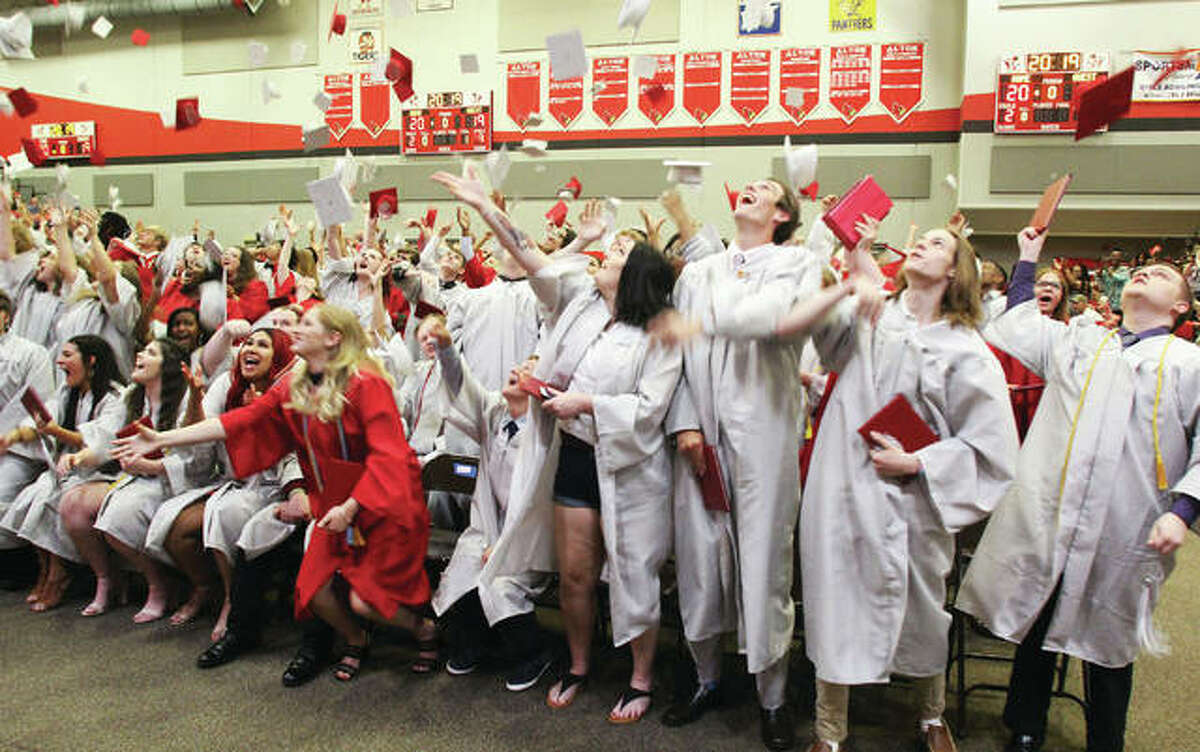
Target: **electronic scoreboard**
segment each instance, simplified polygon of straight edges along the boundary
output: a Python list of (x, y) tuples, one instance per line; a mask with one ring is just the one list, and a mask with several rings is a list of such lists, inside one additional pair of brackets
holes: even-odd
[(1015, 55), (1002, 59), (999, 68), (994, 123), (995, 133), (1051, 133), (1074, 132), (1076, 125), (1079, 96), (1084, 89), (1108, 78), (1109, 58), (1107, 53), (1054, 52)]

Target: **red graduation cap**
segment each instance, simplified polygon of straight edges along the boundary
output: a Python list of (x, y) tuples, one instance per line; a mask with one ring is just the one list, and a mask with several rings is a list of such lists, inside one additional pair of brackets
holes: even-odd
[(603, 262), (606, 254), (602, 251), (582, 251), (583, 254), (589, 256), (593, 258), (598, 262)]
[(727, 182), (724, 185), (725, 190), (731, 211), (736, 211), (738, 200), (740, 196), (740, 191), (731, 190)]
[(372, 219), (381, 217), (385, 219), (396, 214), (398, 207), (398, 193), (395, 187), (373, 191), (369, 195), (369, 202), (370, 208), (369, 215)]
[(424, 219), (424, 225), (427, 227), (432, 229), (435, 225), (438, 214), (438, 209), (431, 207), (427, 209)]
[(816, 200), (819, 194), (819, 185), (818, 181), (814, 181), (800, 190), (801, 194), (806, 196), (811, 200)]
[(657, 107), (665, 104), (667, 100), (667, 92), (662, 84), (656, 82), (647, 86), (644, 92), (648, 101)]
[(413, 77), (413, 67), (410, 59), (392, 47), (388, 63), (385, 69), (385, 77), (393, 83), (393, 89), (401, 102), (406, 100), (413, 95), (412, 81)]
[(137, 46), (146, 46), (150, 39), (150, 34), (141, 28), (135, 28), (132, 32), (130, 38), (132, 43)]
[(545, 214), (546, 219), (552, 223), (557, 227), (562, 227), (566, 219), (568, 212), (568, 208), (566, 202), (560, 199), (557, 203), (552, 206)]
[(1081, 94), (1075, 136), (1076, 141), (1081, 140), (1125, 115), (1130, 110), (1135, 68), (1130, 67), (1105, 81), (1089, 87)]
[(23, 150), (31, 163), (36, 166), (41, 166), (47, 160), (47, 156), (39, 141), (27, 138), (22, 138), (21, 141)]
[(23, 118), (35, 113), (38, 107), (37, 102), (29, 92), (23, 87), (8, 91), (8, 97), (18, 115)]
[(346, 14), (338, 12), (338, 4), (335, 2), (333, 13), (331, 17), (327, 41), (331, 39), (334, 34), (343, 35), (346, 29), (347, 21)]
[(176, 99), (175, 130), (184, 130), (198, 125), (201, 119), (198, 103), (199, 101), (198, 97)]
[(572, 175), (570, 179), (559, 189), (557, 195), (562, 196), (566, 194), (570, 195), (573, 199), (577, 199), (581, 196), (582, 186), (577, 176)]

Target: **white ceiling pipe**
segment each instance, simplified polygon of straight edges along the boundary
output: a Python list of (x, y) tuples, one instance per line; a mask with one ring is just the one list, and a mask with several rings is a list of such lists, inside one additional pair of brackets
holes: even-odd
[[(236, 8), (233, 0), (94, 0), (89, 2), (69, 4), (85, 8), (85, 24), (100, 16), (105, 16), (109, 18), (209, 12)], [(60, 26), (68, 22), (68, 2), (60, 2), (58, 6), (44, 5), (24, 10), (35, 27), (46, 26)]]

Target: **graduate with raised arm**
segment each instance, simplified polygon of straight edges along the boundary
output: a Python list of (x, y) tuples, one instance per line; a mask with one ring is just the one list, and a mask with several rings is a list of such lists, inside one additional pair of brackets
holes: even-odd
[[(692, 722), (718, 703), (722, 633), (735, 632), (758, 686), (763, 742), (771, 749), (787, 749), (794, 743), (794, 718), (784, 700), (789, 651), (794, 625), (792, 589), (793, 537), (799, 501), (798, 471), (800, 394), (798, 375), (803, 336), (775, 337), (772, 330), (794, 305), (820, 289), (822, 263), (802, 246), (787, 245), (799, 223), (799, 207), (793, 191), (777, 181), (767, 178), (745, 186), (733, 214), (737, 232), (729, 248), (687, 263), (677, 281), (673, 298), (679, 317), (667, 317), (685, 328), (693, 320), (713, 336), (695, 337), (684, 348), (684, 375), (664, 427), (675, 436), (677, 455), (674, 465), (674, 549), (684, 630), (697, 666), (699, 686), (691, 700), (668, 710), (663, 722), (675, 726)], [(729, 496), (729, 512), (707, 509), (698, 476), (705, 474), (705, 445), (713, 447)]]
[(1162, 585), (1174, 566), (1174, 554), (1200, 513), (1200, 443), (1196, 441), (1200, 412), (1200, 348), (1169, 333), (1193, 299), (1181, 273), (1171, 265), (1154, 263), (1134, 271), (1121, 293), (1122, 327), (1112, 331), (1081, 317), (1065, 324), (1041, 314), (1033, 294), (1034, 270), (1046, 237), (1027, 227), (1017, 236), (1021, 255), (1008, 292), (1008, 309), (984, 331), (990, 342), (1013, 355), (1047, 384), (1021, 451), (1015, 485), (988, 523), (955, 605), (976, 617), (996, 635), (1019, 643), (1003, 719), (1013, 734), (1009, 749), (1024, 752), (1040, 749), (1044, 739), (1056, 652), (1082, 659), (1088, 688), (1087, 751), (1112, 752), (1123, 750), (1126, 715), (1132, 688), (1132, 665), (1140, 649), (1159, 655), (1166, 649), (1151, 619)]
[[(668, 555), (670, 464), (662, 424), (683, 367), (678, 349), (655, 346), (645, 326), (669, 305), (674, 274), (665, 257), (645, 243), (621, 234), (612, 241), (596, 274), (587, 273), (587, 257), (572, 253), (551, 261), (490, 201), (470, 169), (465, 178), (438, 172), (432, 178), (480, 213), (507, 251), (525, 268), (546, 315), (547, 330), (535, 375), (553, 387), (547, 400), (533, 404), (512, 482), (511, 516), (483, 570), (481, 581), (490, 587), (503, 578), (530, 572), (559, 571), (559, 592), (570, 651), (570, 666), (551, 687), (546, 704), (558, 710), (570, 705), (583, 690), (590, 670), (596, 589), (603, 564), (607, 570), (614, 646), (630, 643), (633, 666), (629, 683), (608, 715), (610, 723), (638, 722), (649, 711), (660, 610), (659, 572)], [(598, 202), (590, 202), (577, 229), (585, 247), (604, 233)]]
[[(951, 752), (956, 746), (942, 718), (945, 704), (945, 673), (951, 617), (945, 608), (946, 581), (953, 560), (954, 533), (986, 517), (1012, 482), (1018, 442), (1002, 370), (975, 327), (982, 314), (975, 255), (967, 240), (951, 228), (937, 228), (926, 232), (910, 251), (874, 328), (855, 321), (848, 299), (814, 331), (813, 339), (825, 367), (840, 374), (823, 414), (801, 506), (801, 562), (807, 651), (817, 670), (816, 738), (810, 752), (836, 752), (848, 736), (848, 699), (851, 685), (887, 682), (893, 673), (914, 678), (921, 750)], [(934, 436), (925, 447), (908, 452), (896, 438), (873, 430), (866, 441), (858, 429), (899, 395)], [(869, 254), (878, 223), (867, 218), (857, 226), (862, 238), (846, 259), (852, 270), (875, 264)]]
[(479, 581), (482, 570), (505, 525), (510, 504), (513, 472), (528, 420), (530, 395), (520, 387), (520, 379), (531, 375), (537, 360), (530, 358), (511, 367), (507, 380), (500, 390), (486, 390), (453, 345), (447, 327), (437, 319), (427, 319), (436, 340), (446, 396), (446, 420), (457, 427), (479, 446), (478, 476), (472, 498), (469, 526), (459, 537), (431, 604), (441, 620), (448, 647), (447, 671), (455, 676), (471, 673), (485, 654), (489, 631), (499, 639), (507, 689), (520, 692), (533, 686), (550, 666), (550, 656), (534, 612), (534, 598), (546, 588), (548, 577), (535, 571), (497, 579), (487, 586)]

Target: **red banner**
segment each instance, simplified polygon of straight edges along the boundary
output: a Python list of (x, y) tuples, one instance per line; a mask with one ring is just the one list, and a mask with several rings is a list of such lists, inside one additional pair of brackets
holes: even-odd
[(685, 53), (683, 61), (683, 108), (702, 125), (721, 105), (721, 81), (723, 52)]
[(652, 78), (638, 78), (638, 108), (655, 126), (675, 108), (675, 86), (676, 56), (671, 54), (653, 56), (656, 62), (656, 72)]
[(898, 123), (904, 120), (920, 103), (923, 97), (923, 82), (924, 42), (887, 44), (881, 45), (881, 70), (879, 92), (879, 100), (891, 117)]
[(548, 106), (549, 112), (563, 128), (569, 127), (578, 117), (581, 113), (583, 108), (583, 77), (569, 79), (557, 80), (550, 79), (548, 97), (549, 101)]
[(368, 72), (359, 74), (359, 120), (372, 138), (377, 139), (390, 121), (391, 92), (391, 82), (384, 77)]
[(847, 124), (855, 120), (870, 100), (870, 83), (872, 63), (872, 49), (870, 45), (849, 45), (831, 47), (830, 103)]
[(540, 75), (541, 63), (537, 61), (509, 63), (507, 67), (506, 110), (509, 117), (523, 131), (529, 115), (540, 111)]
[(606, 125), (610, 126), (625, 113), (628, 107), (628, 95), (629, 61), (628, 57), (598, 57), (593, 60), (593, 83), (595, 87), (592, 99), (592, 107), (594, 112)]
[(783, 108), (797, 125), (808, 117), (819, 102), (819, 86), (821, 62), (821, 48), (790, 48), (781, 50), (779, 68), (780, 95), (779, 100)]
[(736, 50), (731, 53), (731, 87), (730, 102), (735, 111), (750, 125), (768, 105), (769, 97), (770, 63), (770, 50)]
[(332, 98), (332, 103), (325, 113), (325, 122), (328, 126), (333, 139), (340, 139), (348, 131), (353, 120), (353, 75), (349, 73), (343, 74), (324, 75), (324, 91)]

